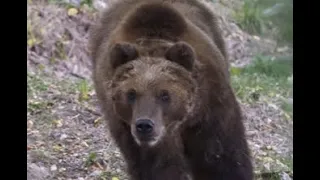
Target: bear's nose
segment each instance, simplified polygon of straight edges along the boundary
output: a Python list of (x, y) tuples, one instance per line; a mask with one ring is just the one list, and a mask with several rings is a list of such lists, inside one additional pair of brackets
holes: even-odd
[(139, 119), (136, 123), (136, 129), (138, 133), (145, 134), (150, 134), (148, 133), (152, 132), (153, 128), (154, 125), (152, 121), (148, 119)]

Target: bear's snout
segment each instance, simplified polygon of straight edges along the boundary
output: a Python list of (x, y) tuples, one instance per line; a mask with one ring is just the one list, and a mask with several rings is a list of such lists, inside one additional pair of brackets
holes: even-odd
[(160, 123), (158, 123), (162, 121), (155, 121), (154, 119), (144, 118), (138, 118), (131, 126), (131, 132), (134, 139), (138, 145), (143, 146), (147, 146), (151, 147), (157, 145), (163, 136), (165, 132), (165, 130), (164, 126)]
[(151, 120), (147, 119), (139, 119), (136, 123), (136, 131), (138, 132), (139, 136), (148, 136), (152, 133), (154, 124)]

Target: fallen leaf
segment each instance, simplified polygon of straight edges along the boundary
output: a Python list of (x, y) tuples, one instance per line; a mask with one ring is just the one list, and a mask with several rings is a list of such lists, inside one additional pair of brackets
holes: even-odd
[(63, 123), (61, 122), (64, 120), (53, 120), (53, 124), (57, 127), (62, 127)]
[(44, 28), (40, 28), (40, 32), (42, 35), (45, 34), (45, 29)]
[(89, 145), (84, 141), (83, 140), (81, 144), (86, 147), (89, 147)]
[(63, 151), (63, 147), (59, 145), (55, 145), (52, 147), (54, 151), (58, 152), (62, 152)]
[(103, 170), (104, 169), (102, 165), (98, 162), (95, 162), (93, 165), (101, 170)]
[(36, 43), (36, 39), (32, 38), (33, 39), (28, 39), (27, 41), (27, 45), (31, 47), (35, 45)]
[(33, 122), (30, 120), (28, 120), (27, 123), (27, 129), (31, 129), (33, 126)]
[(117, 177), (112, 177), (112, 180), (119, 180), (119, 178)]
[(69, 16), (73, 16), (77, 15), (78, 11), (76, 8), (72, 8), (68, 9), (68, 14)]
[(94, 121), (94, 127), (97, 127), (100, 123), (101, 118), (100, 117), (95, 120)]
[(285, 117), (287, 120), (291, 120), (291, 117), (288, 113), (284, 112), (283, 112)]

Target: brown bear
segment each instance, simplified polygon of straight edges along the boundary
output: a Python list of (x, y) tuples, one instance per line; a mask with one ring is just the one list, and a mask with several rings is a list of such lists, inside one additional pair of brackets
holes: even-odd
[(110, 6), (102, 15), (101, 19), (93, 29), (90, 40), (93, 63), (93, 78), (97, 95), (103, 111), (110, 132), (126, 161), (129, 175), (131, 180), (177, 180), (181, 179), (198, 180), (252, 180), (253, 174), (250, 152), (245, 136), (245, 130), (242, 120), (241, 110), (230, 85), (229, 78), (226, 48), (215, 16), (203, 2), (194, 0), (119, 0)]

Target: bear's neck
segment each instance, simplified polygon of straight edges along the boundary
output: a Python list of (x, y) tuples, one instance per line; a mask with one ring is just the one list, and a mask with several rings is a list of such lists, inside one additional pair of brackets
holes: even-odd
[(136, 44), (139, 50), (141, 56), (154, 57), (163, 57), (165, 54), (166, 50), (172, 46), (175, 42), (169, 40), (154, 38), (155, 39), (145, 38), (137, 38), (134, 43)]

